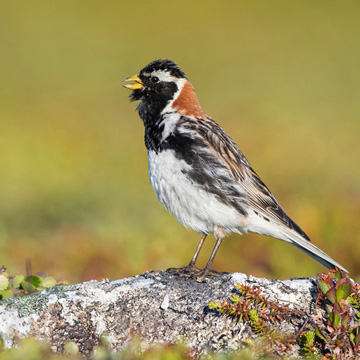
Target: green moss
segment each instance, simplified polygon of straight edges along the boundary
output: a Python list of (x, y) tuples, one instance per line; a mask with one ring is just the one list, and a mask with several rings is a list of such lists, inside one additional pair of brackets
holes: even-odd
[(12, 308), (17, 309), (20, 317), (25, 317), (34, 314), (42, 312), (48, 305), (49, 299), (49, 295), (55, 295), (59, 298), (67, 297), (66, 293), (69, 291), (77, 288), (77, 285), (59, 285), (44, 292), (41, 292), (34, 294), (30, 297), (24, 296), (20, 298), (10, 298), (0, 301), (0, 305), (7, 307), (11, 305)]

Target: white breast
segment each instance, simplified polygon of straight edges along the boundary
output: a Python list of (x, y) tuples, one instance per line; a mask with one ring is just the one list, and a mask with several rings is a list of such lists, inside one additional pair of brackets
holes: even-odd
[(158, 153), (151, 151), (148, 152), (148, 166), (150, 181), (153, 188), (158, 197), (159, 201), (185, 226), (202, 233), (213, 233), (215, 225), (224, 227), (228, 232), (233, 231), (239, 232), (239, 227), (244, 221), (243, 216), (237, 212), (234, 208), (221, 203), (214, 195), (208, 192), (198, 184), (191, 181), (185, 173), (191, 168), (185, 161), (176, 158), (174, 150), (165, 150)]

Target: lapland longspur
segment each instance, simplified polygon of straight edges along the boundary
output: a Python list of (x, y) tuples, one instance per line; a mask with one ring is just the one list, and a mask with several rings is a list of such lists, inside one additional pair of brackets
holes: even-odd
[[(132, 91), (130, 97), (132, 101), (141, 101), (136, 108), (145, 126), (145, 144), (148, 151), (148, 169), (151, 184), (161, 203), (184, 225), (202, 234), (200, 242), (190, 263), (183, 269), (192, 274), (201, 282), (208, 273), (216, 253), (226, 234), (233, 232), (241, 234), (249, 232), (270, 236), (292, 244), (327, 267), (345, 269), (333, 259), (311, 243), (309, 238), (295, 222), (289, 217), (278, 203), (270, 191), (255, 172), (248, 161), (233, 140), (213, 119), (205, 114), (198, 101), (193, 87), (179, 67), (171, 60), (155, 60), (145, 67), (138, 74), (124, 80), (134, 82), (124, 86)], [(206, 236), (212, 232), (217, 241), (206, 267), (202, 270), (194, 266)]]

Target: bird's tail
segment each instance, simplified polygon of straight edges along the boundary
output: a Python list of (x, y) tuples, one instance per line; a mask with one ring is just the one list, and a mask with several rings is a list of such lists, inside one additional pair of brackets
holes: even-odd
[(314, 245), (308, 240), (304, 238), (299, 234), (295, 232), (291, 232), (286, 233), (287, 240), (299, 249), (319, 262), (325, 266), (330, 269), (334, 269), (336, 267), (348, 273), (348, 271), (341, 265), (324, 252)]

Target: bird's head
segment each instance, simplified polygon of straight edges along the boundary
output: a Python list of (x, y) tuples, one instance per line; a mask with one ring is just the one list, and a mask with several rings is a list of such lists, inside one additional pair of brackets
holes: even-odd
[(141, 118), (143, 112), (147, 114), (151, 113), (155, 116), (159, 115), (165, 108), (171, 111), (179, 111), (179, 114), (191, 116), (200, 116), (204, 115), (198, 102), (192, 85), (187, 79), (183, 71), (173, 61), (160, 59), (152, 62), (143, 68), (139, 74), (130, 77), (124, 80), (134, 82), (123, 86), (133, 91), (130, 96), (131, 101), (141, 101), (138, 107)]

